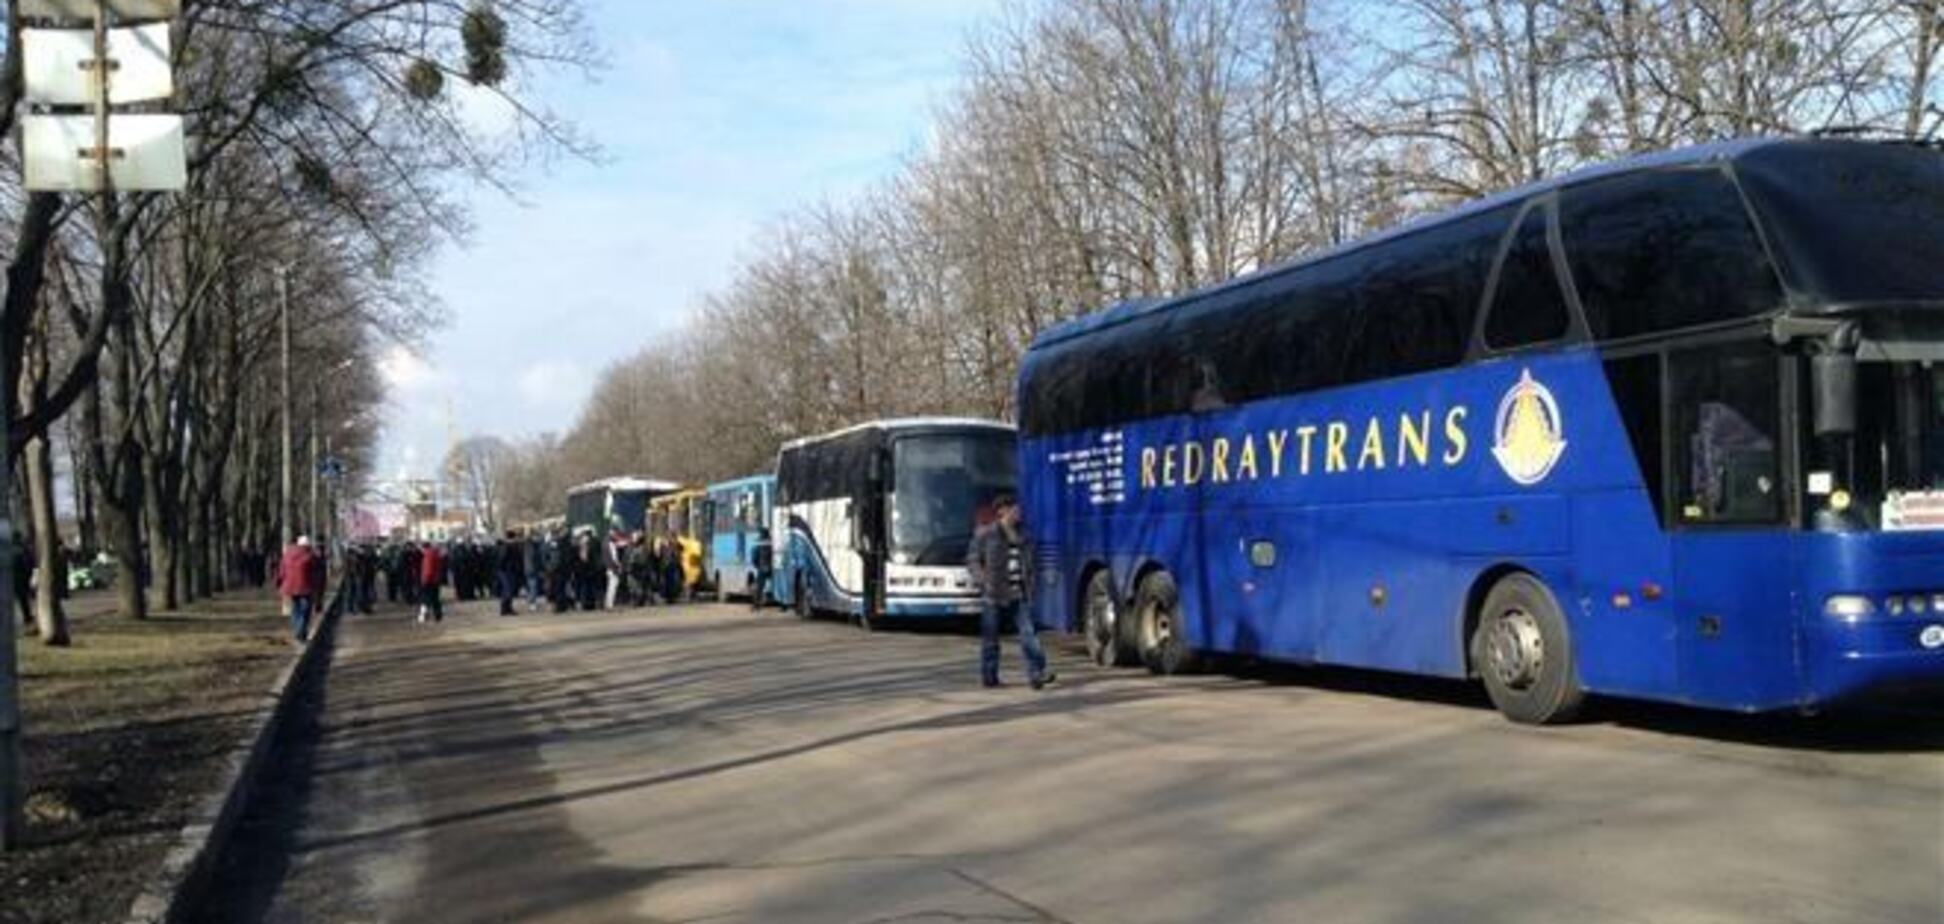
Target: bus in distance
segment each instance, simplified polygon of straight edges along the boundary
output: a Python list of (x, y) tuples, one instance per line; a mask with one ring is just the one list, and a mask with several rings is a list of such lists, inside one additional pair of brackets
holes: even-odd
[(584, 484), (568, 490), (565, 527), (575, 533), (586, 531), (603, 538), (618, 523), (620, 528), (631, 533), (644, 528), (650, 502), (655, 498), (680, 488), (676, 483), (636, 477), (613, 477)]
[(1177, 673), (1212, 652), (1481, 680), (1498, 709), (1517, 722), (1565, 721), (1590, 693), (1745, 711), (1796, 709), (1944, 682), (1944, 150), (1928, 145), (1808, 139), (1738, 141), (1642, 156), (1505, 192), (1318, 255), (1179, 297), (1122, 305), (1042, 331), (1021, 364), (1023, 506), (1038, 550), (1034, 615), (1043, 626), (1082, 633), (1096, 661)]
[(998, 495), (1015, 491), (1017, 480), (1016, 432), (1011, 425), (947, 417), (877, 421), (784, 445), (778, 457), (773, 539), (776, 548), (773, 598), (805, 619), (819, 612), (841, 613), (868, 631), (884, 618), (911, 619), (976, 616), (981, 606), (966, 564), (974, 529), (989, 519), (991, 503)]
[(647, 533), (650, 541), (669, 541), (678, 559), (683, 581), (681, 596), (691, 598), (698, 594), (715, 590), (709, 583), (710, 518), (708, 492), (701, 488), (683, 488), (657, 497), (651, 502), (647, 520)]
[[(709, 564), (712, 584), (721, 597), (753, 598), (756, 586), (755, 552), (771, 522), (776, 478), (772, 475), (759, 475), (708, 486), (708, 508), (713, 519)], [(760, 605), (769, 602), (767, 593), (766, 599), (752, 601)]]

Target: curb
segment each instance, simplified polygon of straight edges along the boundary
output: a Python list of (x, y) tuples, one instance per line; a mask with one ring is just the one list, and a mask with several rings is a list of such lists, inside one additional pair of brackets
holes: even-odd
[(130, 907), (126, 924), (166, 924), (183, 919), (201, 897), (234, 830), (247, 811), (263, 768), (268, 764), (278, 732), (288, 718), (306, 681), (316, 674), (327, 659), (342, 608), (342, 584), (327, 605), (307, 647), (283, 669), (266, 694), (266, 705), (259, 711), (249, 732), (225, 759), (221, 786), (202, 801), (176, 836), (161, 866)]

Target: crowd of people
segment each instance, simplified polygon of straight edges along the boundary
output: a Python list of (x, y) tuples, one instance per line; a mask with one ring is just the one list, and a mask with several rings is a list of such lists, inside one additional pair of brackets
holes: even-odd
[[(523, 599), (528, 612), (613, 609), (685, 602), (694, 598), (700, 577), (699, 545), (674, 534), (654, 538), (641, 531), (628, 532), (616, 526), (603, 538), (588, 530), (508, 530), (496, 540), (476, 537), (436, 542), (352, 543), (343, 549), (347, 612), (370, 613), (381, 595), (389, 603), (416, 606), (419, 623), (441, 622), (446, 588), (460, 602), (498, 597), (500, 615), (514, 615)], [(278, 559), (273, 580), (292, 605), (293, 632), (302, 641), (323, 583), (306, 577), (315, 569), (323, 569), (324, 553), (303, 536)], [(296, 599), (306, 599), (300, 616)]]

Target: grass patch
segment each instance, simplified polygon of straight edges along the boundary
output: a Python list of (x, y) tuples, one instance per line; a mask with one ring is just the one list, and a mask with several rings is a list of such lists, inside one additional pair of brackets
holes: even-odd
[(219, 782), (223, 759), (248, 730), (273, 679), (293, 655), (275, 598), (253, 594), (207, 601), (139, 623), (111, 618), (112, 599), (86, 595), (72, 601), (74, 646), (67, 649), (48, 649), (32, 638), (20, 638), (22, 700), (28, 780), (29, 845), (23, 850), (0, 856), (0, 923), (120, 921), (191, 812)]

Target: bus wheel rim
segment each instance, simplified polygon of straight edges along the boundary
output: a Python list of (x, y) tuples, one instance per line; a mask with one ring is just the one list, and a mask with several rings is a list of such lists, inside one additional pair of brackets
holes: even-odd
[(1544, 639), (1536, 619), (1523, 609), (1513, 608), (1501, 613), (1495, 622), (1489, 641), (1492, 668), (1501, 684), (1508, 689), (1522, 691), (1531, 688), (1542, 675), (1545, 657)]
[(1096, 594), (1090, 603), (1089, 612), (1089, 636), (1096, 652), (1110, 651), (1115, 635), (1116, 614), (1111, 599), (1105, 599)]
[(1163, 604), (1157, 603), (1151, 607), (1147, 623), (1149, 648), (1158, 648), (1170, 641), (1172, 636), (1172, 617), (1171, 608)]

